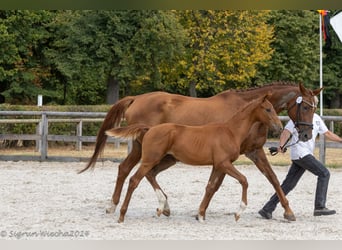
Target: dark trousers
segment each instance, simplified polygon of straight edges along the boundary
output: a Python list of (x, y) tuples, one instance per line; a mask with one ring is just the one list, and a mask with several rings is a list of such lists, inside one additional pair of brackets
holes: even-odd
[[(318, 177), (317, 181), (315, 197), (315, 209), (323, 208), (325, 207), (328, 187), (329, 182), (330, 174), (329, 170), (319, 161), (312, 155), (308, 155), (298, 160), (293, 160), (292, 164), (286, 177), (281, 186), (286, 196), (293, 188), (294, 188), (305, 171), (306, 169)], [(270, 199), (264, 206), (263, 209), (268, 212), (272, 213), (275, 209), (279, 201), (277, 194), (274, 194)]]

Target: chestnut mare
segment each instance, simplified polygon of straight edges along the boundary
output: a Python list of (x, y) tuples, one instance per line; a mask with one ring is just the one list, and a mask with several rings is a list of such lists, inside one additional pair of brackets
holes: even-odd
[[(236, 112), (227, 123), (215, 123), (199, 126), (195, 126), (181, 125), (173, 123), (165, 123), (151, 127), (141, 124), (136, 124), (121, 128), (116, 128), (106, 131), (106, 134), (110, 136), (129, 137), (137, 138), (142, 144), (142, 155), (140, 167), (130, 179), (125, 200), (121, 208), (119, 222), (123, 222), (132, 195), (142, 178), (167, 155), (171, 155), (178, 161), (192, 165), (213, 165), (213, 170), (229, 175), (238, 180), (242, 187), (242, 197), (239, 211), (234, 215), (237, 221), (247, 205), (247, 191), (248, 183), (246, 177), (237, 170), (232, 163), (239, 157), (241, 144), (246, 138), (250, 129), (255, 122), (259, 122), (265, 126), (270, 127), (275, 131), (279, 132), (282, 128), (282, 124), (277, 115), (271, 103), (266, 99), (267, 95), (252, 101)], [(157, 211), (158, 216), (163, 213), (166, 204), (166, 197), (159, 189), (155, 189), (159, 202), (159, 207)], [(204, 218), (209, 196), (206, 194), (200, 207), (198, 217), (201, 222)], [(215, 185), (215, 182), (209, 182), (206, 189), (207, 193)]]
[[(237, 110), (237, 109), (251, 100), (270, 92), (272, 95), (269, 99), (277, 113), (287, 109), (289, 116), (295, 123), (300, 133), (300, 140), (306, 141), (311, 138), (311, 130), (307, 125), (312, 123), (312, 119), (314, 111), (310, 104), (314, 102), (314, 96), (319, 94), (321, 89), (314, 90), (306, 89), (302, 84), (296, 85), (279, 82), (242, 91), (228, 90), (218, 94), (209, 98), (195, 98), (162, 92), (156, 92), (148, 93), (136, 96), (128, 96), (123, 98), (112, 106), (105, 118), (103, 123), (98, 133), (94, 152), (86, 167), (78, 173), (80, 173), (94, 167), (98, 158), (105, 146), (107, 138), (105, 131), (112, 128), (120, 125), (122, 118), (125, 118), (128, 125), (139, 123), (151, 126), (169, 122), (188, 125), (201, 125), (213, 122), (226, 122)], [(242, 144), (240, 150), (240, 154), (244, 154), (255, 163), (256, 167), (262, 172), (273, 186), (280, 200), (281, 205), (284, 207), (284, 217), (289, 220), (295, 220), (295, 217), (291, 209), (278, 180), (267, 159), (264, 151), (263, 146), (267, 138), (267, 127), (262, 124), (255, 123), (252, 127), (246, 139)], [(135, 139), (131, 151), (123, 162), (119, 165), (117, 178), (112, 199), (112, 206), (106, 211), (113, 214), (119, 201), (123, 185), (125, 180), (132, 169), (139, 161), (141, 157), (141, 144)], [(175, 163), (175, 159), (171, 156), (166, 156), (146, 177), (154, 188), (159, 187), (155, 177), (157, 174)], [(220, 186), (225, 176), (223, 173), (217, 182), (217, 188)], [(303, 102), (299, 104), (295, 104), (298, 96), (302, 96)], [(164, 215), (169, 215), (170, 211), (164, 209)], [(211, 177), (216, 179), (216, 173), (212, 172)]]

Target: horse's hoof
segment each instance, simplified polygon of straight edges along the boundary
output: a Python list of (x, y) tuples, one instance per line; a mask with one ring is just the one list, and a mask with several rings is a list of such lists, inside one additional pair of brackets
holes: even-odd
[(296, 216), (295, 218), (294, 214), (284, 214), (284, 218), (288, 220), (289, 221), (296, 221)]
[(240, 219), (240, 215), (236, 213), (233, 215), (235, 216), (235, 220), (236, 222)]
[(163, 210), (162, 210), (158, 208), (156, 209), (157, 213), (157, 215), (159, 218), (162, 213), (163, 215)]
[(116, 205), (112, 205), (112, 206), (106, 209), (106, 214), (113, 214), (114, 213), (116, 209)]
[(163, 213), (164, 216), (169, 217), (170, 215), (170, 210), (168, 209), (164, 209), (162, 213)]
[(118, 223), (123, 223), (124, 221), (124, 219), (123, 218), (119, 218), (118, 221)]
[(200, 215), (196, 215), (195, 217), (197, 221), (200, 221), (198, 222), (203, 223), (205, 219), (205, 217)]
[(106, 214), (112, 214), (113, 212), (111, 208), (107, 208), (106, 210)]

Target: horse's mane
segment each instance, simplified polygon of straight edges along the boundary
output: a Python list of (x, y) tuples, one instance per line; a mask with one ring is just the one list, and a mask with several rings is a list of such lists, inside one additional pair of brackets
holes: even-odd
[(298, 83), (293, 82), (281, 81), (274, 81), (276, 82), (267, 83), (261, 86), (256, 86), (245, 89), (227, 89), (227, 90), (217, 94), (218, 95), (223, 94), (229, 92), (233, 92), (238, 93), (252, 91), (259, 89), (266, 88), (264, 87), (282, 86), (291, 86), (293, 87), (298, 86)]
[(274, 81), (276, 82), (267, 83), (264, 85), (260, 86), (256, 86), (245, 89), (231, 89), (231, 91), (238, 92), (245, 92), (252, 91), (258, 89), (260, 89), (265, 87), (280, 86), (278, 85), (285, 86), (298, 86), (298, 84), (293, 82), (283, 81)]

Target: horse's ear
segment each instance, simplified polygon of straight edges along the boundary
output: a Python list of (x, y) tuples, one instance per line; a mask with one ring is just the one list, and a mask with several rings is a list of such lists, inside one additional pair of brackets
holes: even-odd
[(263, 96), (262, 100), (263, 99), (264, 102), (267, 98), (269, 100), (271, 98), (272, 94), (272, 93), (273, 92), (269, 91)]
[(315, 96), (319, 94), (324, 88), (324, 87), (317, 89), (312, 91), (313, 95)]
[(302, 94), (303, 95), (307, 95), (305, 96), (311, 95), (315, 96), (319, 94), (323, 89), (323, 87), (315, 90), (309, 91), (311, 90), (306, 89), (302, 83), (299, 83), (299, 87), (300, 91)]
[(299, 89), (302, 95), (307, 95), (305, 96), (309, 95), (309, 91), (306, 89), (302, 83), (299, 83)]

